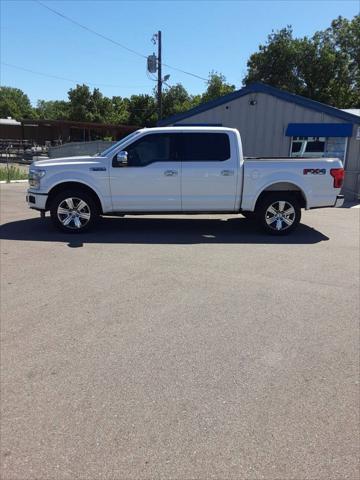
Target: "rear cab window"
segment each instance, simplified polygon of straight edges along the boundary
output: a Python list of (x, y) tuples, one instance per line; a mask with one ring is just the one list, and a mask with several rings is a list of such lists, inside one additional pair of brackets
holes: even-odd
[(230, 145), (229, 136), (225, 133), (213, 133), (209, 132), (199, 133), (196, 132), (192, 133), (182, 133), (176, 134), (176, 144), (175, 151), (178, 159), (185, 162), (190, 161), (224, 161), (230, 159)]

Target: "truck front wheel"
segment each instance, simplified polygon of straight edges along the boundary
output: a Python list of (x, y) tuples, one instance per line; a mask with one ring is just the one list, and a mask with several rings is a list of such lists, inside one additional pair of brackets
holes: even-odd
[(50, 212), (52, 221), (55, 227), (68, 233), (79, 233), (87, 230), (92, 227), (98, 218), (99, 214), (96, 203), (92, 197), (86, 192), (68, 190), (59, 193), (51, 202)]
[(290, 194), (287, 192), (273, 192), (265, 195), (260, 201), (256, 209), (256, 217), (258, 222), (266, 232), (272, 235), (284, 235), (288, 234), (296, 228), (300, 221), (301, 217), (301, 210), (300, 205), (295, 195)]

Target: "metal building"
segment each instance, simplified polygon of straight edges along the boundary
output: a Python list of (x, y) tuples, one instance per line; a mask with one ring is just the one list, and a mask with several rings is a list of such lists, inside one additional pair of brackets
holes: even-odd
[(22, 141), (32, 142), (41, 145), (47, 142), (54, 144), (61, 144), (69, 142), (88, 141), (97, 140), (106, 137), (110, 137), (115, 140), (117, 140), (136, 130), (139, 127), (128, 125), (119, 125), (89, 122), (81, 122), (65, 120), (24, 119), (18, 122), (10, 118), (5, 119), (0, 119), (0, 142), (9, 141), (9, 142)]
[(183, 113), (159, 121), (158, 126), (177, 125), (213, 125), (237, 128), (242, 136), (244, 156), (275, 156), (310, 157), (315, 156), (338, 157), (343, 160), (346, 171), (344, 191), (347, 200), (360, 200), (360, 115), (339, 109), (260, 83), (255, 83), (240, 90), (201, 105)]

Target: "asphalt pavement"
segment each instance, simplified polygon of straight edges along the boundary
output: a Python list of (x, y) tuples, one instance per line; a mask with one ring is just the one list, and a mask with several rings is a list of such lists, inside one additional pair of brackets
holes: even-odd
[(325, 209), (303, 213), (303, 225), (290, 237), (275, 238), (259, 233), (254, 224), (240, 216), (143, 217), (103, 218), (97, 231), (75, 236), (53, 231), (49, 219), (41, 220), (37, 212), (28, 209), (24, 200), (26, 184), (1, 185), (1, 476), (2, 480), (114, 479), (167, 479), (326, 480), (359, 479), (359, 208)]

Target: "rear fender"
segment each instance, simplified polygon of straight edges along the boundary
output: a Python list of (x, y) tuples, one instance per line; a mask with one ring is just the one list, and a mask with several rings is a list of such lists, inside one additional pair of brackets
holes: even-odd
[[(311, 192), (308, 191), (303, 183), (299, 181), (299, 177), (296, 175), (291, 175), (287, 174), (287, 176), (283, 178), (279, 178), (279, 171), (269, 177), (261, 184), (256, 186), (254, 181), (249, 180), (250, 185), (246, 186), (248, 179), (245, 180), (245, 185), (242, 206), (242, 210), (254, 211), (258, 200), (261, 194), (266, 191), (296, 191), (300, 193), (304, 201), (304, 204), (306, 209), (310, 208), (309, 201)], [(255, 195), (252, 190), (255, 186)]]

